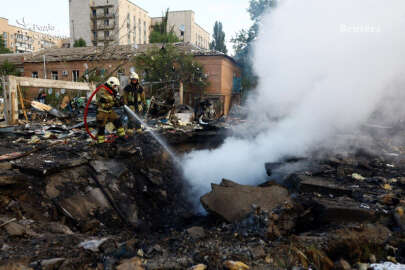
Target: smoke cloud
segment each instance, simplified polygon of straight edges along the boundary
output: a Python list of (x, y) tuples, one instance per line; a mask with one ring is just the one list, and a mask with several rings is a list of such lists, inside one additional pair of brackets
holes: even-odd
[(184, 157), (184, 173), (194, 189), (194, 195), (196, 199), (210, 190), (210, 183), (217, 183), (223, 178), (228, 178), (243, 184), (258, 184), (265, 179), (264, 163), (277, 161), (286, 156), (304, 156), (321, 147), (336, 148), (336, 134), (353, 133), (379, 111), (379, 123), (394, 123), (402, 119), (405, 111), (403, 90), (405, 74), (405, 1), (397, 0), (331, 0), (280, 0), (280, 7), (271, 11), (263, 18), (260, 33), (255, 43), (253, 61), (255, 70), (259, 77), (259, 85), (248, 101), (249, 114), (248, 125), (237, 127), (237, 136), (227, 138), (224, 144), (218, 149), (192, 152)]

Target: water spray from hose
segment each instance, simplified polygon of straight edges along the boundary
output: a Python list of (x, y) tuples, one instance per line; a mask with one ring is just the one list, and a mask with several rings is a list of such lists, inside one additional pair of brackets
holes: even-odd
[(141, 117), (140, 117), (134, 112), (126, 105), (124, 105), (124, 108), (128, 115), (135, 121), (139, 121), (143, 126), (147, 128), (152, 136), (165, 150), (176, 164), (180, 165), (180, 160), (178, 159), (176, 155), (170, 148), (164, 140), (158, 135), (143, 121)]

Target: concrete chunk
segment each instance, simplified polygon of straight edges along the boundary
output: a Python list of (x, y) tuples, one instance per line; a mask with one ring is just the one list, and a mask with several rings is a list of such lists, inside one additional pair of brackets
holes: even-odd
[(212, 191), (201, 198), (201, 202), (205, 209), (210, 212), (221, 217), (229, 222), (239, 221), (252, 211), (252, 205), (256, 205), (262, 209), (270, 211), (281, 204), (286, 203), (291, 203), (291, 200), (286, 189), (280, 186), (262, 187), (246, 186), (240, 185), (234, 182), (228, 180), (218, 185), (212, 184)]
[(336, 196), (351, 196), (353, 191), (349, 189), (342, 186), (340, 186), (333, 181), (327, 178), (319, 177), (314, 177), (302, 175), (298, 177), (301, 179), (299, 186), (300, 184), (300, 192), (315, 192), (326, 195), (332, 194)]

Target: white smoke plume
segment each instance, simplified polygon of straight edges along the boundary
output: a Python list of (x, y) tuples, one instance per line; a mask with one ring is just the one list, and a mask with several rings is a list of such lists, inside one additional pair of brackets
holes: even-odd
[[(372, 113), (379, 109), (383, 116), (393, 121), (399, 120), (405, 111), (403, 90), (405, 73), (405, 0), (281, 0), (279, 7), (271, 11), (263, 18), (260, 33), (254, 45), (254, 68), (259, 77), (259, 85), (255, 93), (249, 100), (249, 130), (239, 130), (244, 137), (229, 137), (221, 147), (215, 150), (195, 151), (184, 157), (184, 172), (194, 189), (196, 199), (210, 190), (210, 183), (217, 183), (223, 178), (228, 178), (243, 184), (257, 184), (265, 178), (264, 163), (276, 161), (288, 155), (301, 156), (322, 146), (336, 147), (334, 139), (336, 134), (350, 133), (369, 120)], [(396, 104), (390, 103), (393, 96)]]

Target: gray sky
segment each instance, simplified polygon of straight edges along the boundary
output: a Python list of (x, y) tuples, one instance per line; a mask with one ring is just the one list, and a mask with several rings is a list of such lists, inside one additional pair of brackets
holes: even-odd
[[(226, 35), (228, 41), (240, 29), (249, 27), (251, 23), (247, 10), (249, 0), (205, 0), (201, 1), (179, 0), (130, 0), (134, 3), (147, 10), (152, 17), (161, 16), (165, 9), (170, 7), (170, 10), (194, 10), (196, 14), (196, 22), (211, 33), (216, 20), (222, 21)], [(50, 25), (55, 27), (55, 34), (60, 35), (69, 36), (69, 19), (68, 0), (12, 0), (2, 7), (0, 11), (0, 17), (8, 18), (10, 24), (16, 25), (18, 20), (25, 19), (26, 24), (44, 26)], [(228, 43), (228, 50), (232, 45)]]

